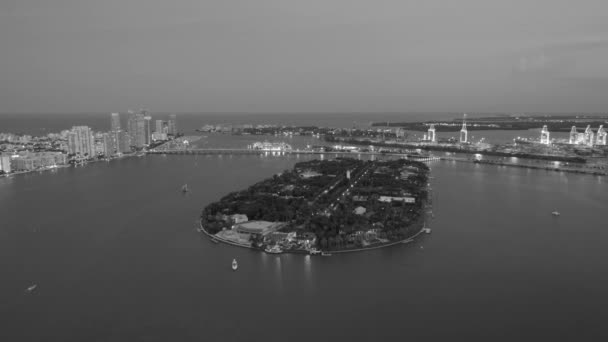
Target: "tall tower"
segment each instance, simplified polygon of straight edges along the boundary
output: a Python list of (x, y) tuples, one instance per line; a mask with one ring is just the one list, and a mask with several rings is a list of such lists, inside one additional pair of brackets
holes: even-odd
[(607, 133), (603, 127), (603, 125), (600, 125), (598, 130), (597, 133), (597, 139), (596, 144), (604, 146), (607, 145)]
[(463, 122), (462, 127), (460, 131), (460, 143), (467, 143), (468, 141), (468, 133), (466, 125), (466, 114), (464, 114), (463, 117)]
[(132, 147), (133, 146), (136, 139), (137, 123), (136, 116), (135, 112), (131, 110), (128, 110), (127, 119), (127, 132), (129, 137), (129, 141)]
[(577, 142), (578, 133), (577, 132), (576, 126), (572, 126), (570, 133), (569, 139), (569, 143), (572, 144), (576, 144)]
[(170, 114), (168, 122), (168, 134), (173, 135), (177, 135), (178, 130), (177, 127), (176, 114)]
[(144, 116), (144, 125), (145, 133), (145, 143), (146, 145), (150, 145), (151, 141), (151, 118), (152, 120), (151, 116)]
[(111, 113), (111, 131), (117, 131), (121, 129), (120, 118), (120, 114), (118, 113)]
[(589, 146), (593, 146), (595, 142), (594, 139), (594, 133), (590, 126), (591, 125), (588, 125), (584, 133), (584, 141), (585, 145)]
[(163, 120), (156, 120), (155, 123), (155, 132), (160, 133), (166, 133), (163, 130), (164, 124)]
[(129, 111), (128, 122), (128, 133), (131, 146), (139, 148), (143, 147), (145, 143), (145, 118), (144, 114), (140, 113), (136, 113), (132, 111)]
[(145, 121), (144, 117), (145, 118), (144, 114), (141, 114), (141, 113), (136, 115), (136, 127), (135, 138), (136, 138), (134, 147), (135, 146), (140, 148), (145, 145), (146, 138)]
[(436, 142), (436, 130), (434, 124), (431, 124), (429, 129), (428, 130), (428, 140), (432, 142)]
[(102, 136), (102, 149), (103, 153), (106, 158), (113, 156), (116, 152), (115, 142), (115, 138), (109, 133), (103, 133)]
[(540, 143), (543, 144), (549, 145), (550, 143), (550, 133), (548, 130), (547, 125), (544, 125), (541, 131)]

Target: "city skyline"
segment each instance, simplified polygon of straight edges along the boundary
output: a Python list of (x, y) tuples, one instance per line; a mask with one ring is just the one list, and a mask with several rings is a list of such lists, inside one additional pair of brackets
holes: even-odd
[[(608, 10), (606, 2), (587, 0), (572, 6), (570, 1), (540, 0), (531, 3), (521, 0), (508, 2), (467, 0), (451, 3), (440, 1), (382, 1), (375, 3), (360, 1), (312, 1), (297, 5), (270, 0), (258, 1), (255, 5), (244, 3), (181, 1), (175, 3), (135, 0), (125, 4), (119, 1), (51, 1), (3, 1), (0, 5), (0, 45), (4, 53), (0, 65), (0, 112), (109, 112), (141, 102), (161, 112), (492, 112), (604, 112), (608, 106), (604, 95), (608, 87), (608, 73), (603, 62), (608, 56), (608, 26), (602, 14)], [(147, 20), (131, 20), (143, 14)]]

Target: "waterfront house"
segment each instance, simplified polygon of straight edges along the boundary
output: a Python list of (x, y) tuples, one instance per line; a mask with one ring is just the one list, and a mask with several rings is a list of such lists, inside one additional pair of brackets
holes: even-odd
[(366, 208), (361, 206), (359, 206), (353, 210), (353, 213), (357, 215), (361, 215), (365, 214), (366, 210)]
[(233, 214), (235, 215), (231, 215), (231, 219), (235, 225), (236, 224), (242, 223), (248, 221), (248, 217), (246, 215), (242, 214)]
[(321, 174), (315, 171), (310, 170), (306, 170), (299, 174), (300, 177), (306, 179), (314, 177), (320, 176)]
[(415, 198), (411, 197), (401, 197), (385, 196), (381, 196), (377, 199), (381, 202), (385, 202), (389, 203), (395, 201), (412, 204), (413, 203), (415, 203)]

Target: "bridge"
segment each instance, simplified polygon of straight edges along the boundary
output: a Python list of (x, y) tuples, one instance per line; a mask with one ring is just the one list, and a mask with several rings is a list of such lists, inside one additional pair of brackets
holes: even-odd
[(193, 148), (188, 148), (186, 149), (150, 150), (145, 153), (150, 154), (187, 155), (279, 155), (277, 156), (283, 155), (294, 154), (298, 155), (302, 154), (307, 155), (364, 155), (375, 156), (386, 155), (403, 157), (405, 156), (410, 160), (420, 161), (424, 162), (429, 161), (440, 160), (440, 157), (423, 157), (409, 156), (404, 153), (370, 152), (333, 151), (328, 152), (324, 151), (302, 150), (295, 149), (287, 150), (274, 151), (250, 149), (236, 148), (201, 148), (197, 149)]

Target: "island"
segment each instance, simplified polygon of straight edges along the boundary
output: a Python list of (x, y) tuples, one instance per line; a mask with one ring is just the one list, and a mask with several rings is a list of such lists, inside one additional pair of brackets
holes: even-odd
[(366, 161), (350, 158), (338, 158), (331, 160), (315, 160), (297, 163), (292, 170), (287, 170), (255, 184), (244, 190), (231, 193), (204, 208), (200, 216), (201, 231), (217, 242), (264, 250), (269, 253), (289, 252), (310, 254), (361, 250), (408, 241), (423, 230), (425, 217), (429, 209), (428, 166), (421, 162), (404, 159)]

